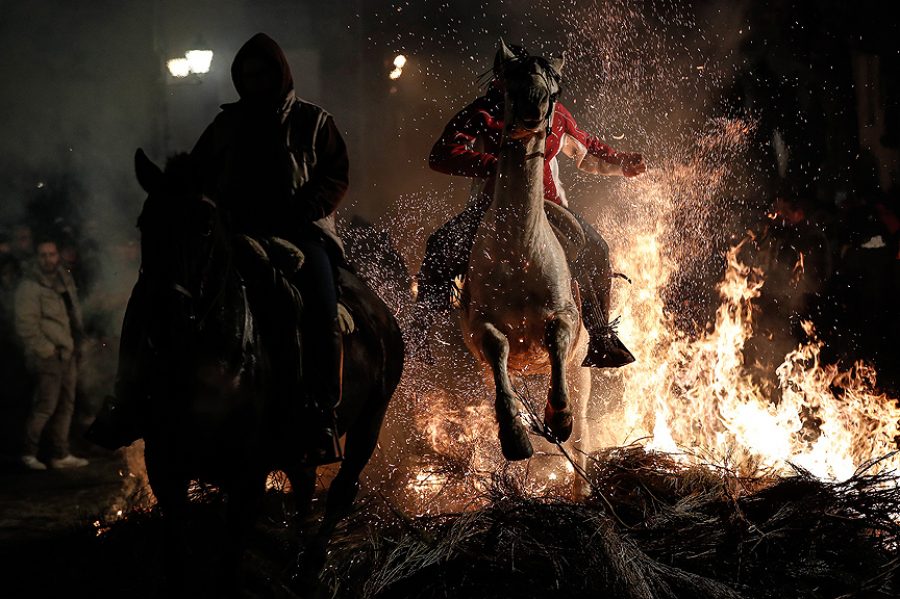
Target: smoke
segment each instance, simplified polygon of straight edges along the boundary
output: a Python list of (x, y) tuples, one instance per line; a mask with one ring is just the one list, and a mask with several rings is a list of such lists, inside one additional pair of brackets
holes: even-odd
[(134, 210), (140, 196), (130, 174), (133, 149), (152, 140), (153, 86), (156, 77), (151, 32), (143, 24), (139, 10), (113, 2), (75, 3), (52, 1), (38, 3), (6, 1), (0, 32), (0, 51), (4, 57), (4, 84), (0, 104), (0, 119), (4, 132), (0, 145), (3, 172), (15, 175), (4, 179), (2, 218), (21, 217), (29, 191), (45, 180), (63, 178), (76, 182), (81, 192), (70, 200), (77, 203), (82, 218), (100, 217), (104, 230), (115, 230), (122, 224), (121, 215)]

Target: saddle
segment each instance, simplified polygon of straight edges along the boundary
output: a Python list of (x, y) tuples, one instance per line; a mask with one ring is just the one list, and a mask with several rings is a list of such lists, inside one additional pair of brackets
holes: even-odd
[[(273, 294), (268, 301), (261, 299), (253, 303), (274, 304), (260, 306), (263, 310), (274, 309), (276, 314), (284, 311), (285, 304), (294, 309), (289, 313), (298, 315), (302, 307), (302, 296), (291, 281), (304, 263), (304, 253), (292, 243), (282, 238), (276, 237), (256, 238), (245, 235), (241, 235), (236, 238), (236, 253), (238, 257), (238, 270), (246, 279), (259, 283)], [(345, 304), (339, 301), (337, 308), (339, 324), (343, 334), (351, 334), (355, 329), (355, 325), (351, 312)], [(336, 282), (340, 288), (340, 276)]]

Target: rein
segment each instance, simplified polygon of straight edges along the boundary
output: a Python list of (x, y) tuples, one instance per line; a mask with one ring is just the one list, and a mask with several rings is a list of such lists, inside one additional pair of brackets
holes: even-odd
[[(524, 139), (530, 138), (532, 136), (528, 136), (528, 137), (520, 139), (505, 138), (502, 147), (504, 149), (508, 147), (510, 148), (514, 148), (524, 143)], [(545, 150), (538, 150), (533, 152), (532, 152), (525, 155), (525, 160), (528, 160), (536, 158), (545, 158)]]
[[(224, 276), (219, 286), (202, 315), (198, 318), (194, 311), (196, 307), (195, 302), (200, 298), (195, 298), (189, 289), (177, 281), (172, 281), (170, 285), (172, 290), (186, 298), (190, 301), (192, 312), (190, 319), (195, 322), (196, 329), (201, 330), (210, 315), (224, 294), (227, 282)], [(200, 296), (202, 297), (204, 288), (208, 279), (216, 247), (214, 243), (209, 249), (200, 281)], [(201, 196), (201, 201), (218, 210), (216, 202), (205, 196)], [(232, 267), (232, 254), (228, 252), (225, 267), (225, 273)], [(206, 236), (211, 235), (213, 231), (209, 231)], [(217, 219), (217, 227), (221, 224)]]

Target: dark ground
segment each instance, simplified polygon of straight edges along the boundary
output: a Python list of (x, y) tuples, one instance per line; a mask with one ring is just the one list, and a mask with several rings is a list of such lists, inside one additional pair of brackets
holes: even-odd
[[(134, 493), (127, 479), (128, 467), (124, 454), (83, 448), (75, 453), (92, 460), (84, 469), (29, 471), (7, 459), (0, 468), (0, 599), (32, 599), (69, 596), (97, 598), (167, 598), (172, 596), (163, 576), (165, 551), (159, 511), (140, 508), (143, 495)], [(290, 496), (273, 490), (268, 494), (245, 560), (244, 597), (297, 597), (280, 583), (293, 564), (296, 551), (286, 520)], [(191, 553), (190, 570), (195, 574), (186, 597), (217, 597), (209, 582), (219, 575), (216, 559), (223, 544), (221, 504), (212, 492), (198, 490), (187, 534)], [(312, 519), (320, 515), (318, 507), (322, 502), (316, 497)]]
[(0, 593), (3, 597), (45, 597), (64, 580), (71, 582), (82, 581), (87, 589), (93, 574), (85, 569), (84, 552), (94, 550), (97, 529), (94, 525), (121, 497), (125, 482), (122, 477), (126, 464), (118, 454), (103, 453), (87, 456), (92, 464), (82, 469), (29, 471), (10, 461), (5, 462), (0, 473), (0, 568), (5, 572)]
[[(592, 459), (590, 474), (595, 493), (583, 501), (525, 495), (514, 481), (498, 478), (490, 493), (488, 506), (474, 512), (413, 517), (370, 494), (334, 538), (318, 595), (300, 594), (286, 586), (297, 554), (288, 525), (288, 495), (271, 490), (255, 528), (243, 566), (240, 597), (283, 599), (314, 596), (376, 599), (578, 597), (668, 599), (895, 598), (897, 591), (900, 492), (895, 478), (861, 474), (840, 484), (818, 481), (802, 472), (783, 478), (740, 479), (703, 468), (679, 466), (662, 454), (649, 454), (637, 447), (611, 450)], [(165, 554), (159, 513), (133, 508), (124, 455), (94, 452), (90, 466), (77, 470), (26, 472), (7, 463), (0, 473), (0, 598), (84, 597), (136, 599), (173, 596), (162, 576)], [(215, 557), (223, 544), (221, 503), (211, 492), (200, 490), (185, 535), (189, 544), (191, 581), (183, 597), (220, 597), (209, 582), (222, 578)], [(308, 523), (321, 514), (322, 496), (318, 496)], [(115, 518), (118, 507), (124, 508), (124, 518)]]

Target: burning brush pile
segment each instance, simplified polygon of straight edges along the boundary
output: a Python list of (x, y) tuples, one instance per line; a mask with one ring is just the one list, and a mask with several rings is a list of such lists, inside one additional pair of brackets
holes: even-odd
[(374, 504), (359, 512), (334, 543), (325, 578), (338, 596), (376, 598), (461, 597), (607, 596), (620, 598), (845, 597), (896, 597), (900, 494), (894, 477), (860, 472), (844, 482), (825, 482), (800, 469), (785, 477), (744, 479), (733, 473), (682, 464), (665, 455), (634, 447), (611, 450), (590, 460), (591, 495), (582, 501), (529, 494), (517, 478), (505, 472), (495, 476), (489, 491), (487, 507), (473, 511), (411, 518), (398, 511), (384, 513), (377, 519), (370, 518)]

